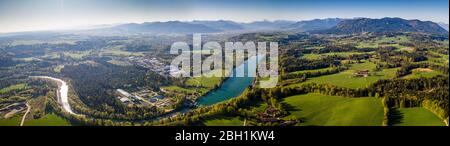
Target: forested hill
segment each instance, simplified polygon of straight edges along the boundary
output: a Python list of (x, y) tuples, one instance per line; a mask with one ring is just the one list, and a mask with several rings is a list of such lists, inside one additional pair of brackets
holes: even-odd
[(342, 21), (336, 25), (336, 26), (326, 30), (316, 31), (320, 33), (335, 34), (350, 34), (367, 32), (378, 33), (404, 32), (417, 32), (424, 33), (439, 34), (443, 35), (447, 34), (448, 36), (448, 31), (443, 28), (438, 24), (430, 21), (411, 20), (407, 20), (399, 18), (385, 18), (379, 19), (361, 18), (356, 19), (351, 19)]

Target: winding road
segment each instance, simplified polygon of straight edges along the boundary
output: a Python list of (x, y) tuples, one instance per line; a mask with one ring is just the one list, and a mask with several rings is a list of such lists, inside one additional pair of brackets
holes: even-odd
[(27, 110), (23, 116), (21, 121), (20, 126), (23, 126), (25, 121), (26, 117), (30, 111), (31, 109), (31, 108), (27, 102), (26, 104)]

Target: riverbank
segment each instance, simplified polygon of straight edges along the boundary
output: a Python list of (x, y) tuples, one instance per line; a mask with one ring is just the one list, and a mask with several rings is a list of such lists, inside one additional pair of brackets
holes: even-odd
[(69, 87), (66, 82), (61, 79), (56, 78), (47, 76), (31, 76), (31, 78), (37, 78), (46, 79), (54, 81), (56, 81), (58, 86), (57, 93), (57, 99), (59, 103), (64, 111), (73, 115), (75, 115), (79, 116), (79, 114), (76, 114), (72, 109), (70, 105), (68, 95)]

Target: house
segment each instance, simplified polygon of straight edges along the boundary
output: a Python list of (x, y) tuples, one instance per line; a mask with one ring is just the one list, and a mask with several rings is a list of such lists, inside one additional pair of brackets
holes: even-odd
[(358, 71), (353, 74), (355, 78), (356, 77), (368, 77), (369, 75), (369, 71), (367, 70), (361, 70), (359, 71)]
[(123, 95), (127, 97), (133, 96), (132, 95), (125, 91), (121, 89), (117, 89), (118, 92)]
[(120, 98), (119, 96), (119, 100), (123, 103), (130, 103), (131, 102), (129, 98), (125, 97)]
[(281, 111), (278, 109), (271, 107), (267, 107), (269, 108), (266, 108), (264, 112), (257, 113), (257, 118), (258, 116), (259, 121), (264, 122), (278, 122), (283, 121), (279, 118), (282, 114)]

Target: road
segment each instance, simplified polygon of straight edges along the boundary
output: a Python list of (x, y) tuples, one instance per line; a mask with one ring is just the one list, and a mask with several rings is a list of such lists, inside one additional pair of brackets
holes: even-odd
[(30, 112), (31, 108), (28, 103), (26, 103), (27, 109), (27, 110), (23, 116), (21, 121), (20, 126), (23, 126), (24, 124), (24, 122), (28, 113)]

